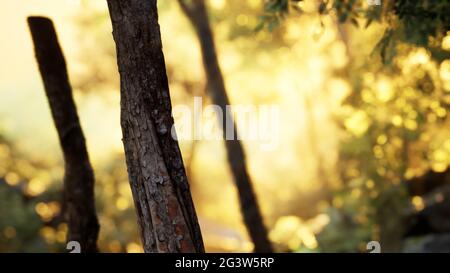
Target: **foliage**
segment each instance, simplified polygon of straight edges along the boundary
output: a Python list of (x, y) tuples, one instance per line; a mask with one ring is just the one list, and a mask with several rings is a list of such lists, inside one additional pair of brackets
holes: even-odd
[[(370, 240), (394, 241), (388, 248), (399, 248), (403, 229), (403, 212), (409, 204), (403, 184), (409, 179), (422, 174), (430, 168), (443, 172), (449, 164), (450, 144), (446, 138), (448, 122), (447, 113), (450, 105), (450, 96), (446, 76), (448, 66), (449, 50), (441, 45), (450, 26), (450, 1), (386, 1), (381, 5), (370, 5), (365, 1), (344, 0), (316, 1), (316, 12), (323, 21), (328, 16), (335, 17), (338, 24), (350, 23), (355, 26), (367, 28), (375, 21), (385, 29), (374, 50), (382, 58), (379, 64), (375, 55), (371, 56), (372, 62), (359, 67), (349, 65), (346, 70), (354, 90), (347, 99), (336, 120), (349, 133), (342, 143), (339, 162), (343, 184), (334, 194), (332, 206), (327, 209), (331, 223), (317, 236), (321, 251), (365, 251), (365, 245), (361, 243)], [(267, 0), (264, 6), (264, 12), (257, 30), (267, 27), (271, 32), (289, 17), (302, 16), (308, 12), (303, 8), (308, 1)]]
[[(62, 251), (67, 227), (64, 223), (59, 220), (61, 208), (60, 203), (61, 196), (59, 188), (50, 186), (52, 178), (46, 172), (48, 165), (44, 162), (40, 162), (25, 160), (19, 151), (4, 138), (0, 138), (0, 158), (2, 162), (7, 162), (0, 168), (0, 252), (39, 252), (45, 249), (47, 251)], [(49, 187), (45, 191), (44, 187)]]
[[(343, 24), (349, 22), (358, 27), (363, 26), (367, 28), (375, 21), (385, 25), (385, 32), (376, 48), (385, 62), (389, 63), (396, 54), (395, 49), (397, 43), (405, 42), (420, 46), (426, 46), (436, 47), (450, 28), (450, 18), (448, 14), (450, 10), (450, 0), (436, 1), (425, 0), (415, 1), (402, 0), (400, 1), (381, 1), (381, 5), (368, 4), (368, 1), (344, 0), (321, 0), (316, 2), (318, 6), (316, 12), (321, 16), (332, 15), (336, 17), (338, 23)], [(257, 31), (265, 27), (272, 31), (277, 26), (289, 15), (293, 14), (302, 15), (304, 12), (302, 5), (309, 0), (266, 0), (264, 7), (264, 14), (260, 18), (260, 23), (257, 28)], [(437, 55), (445, 54), (448, 58), (448, 53), (442, 52), (440, 49)], [(439, 59), (443, 56), (437, 56)]]
[[(61, 182), (62, 176), (61, 162), (53, 166), (49, 162), (28, 160), (15, 146), (5, 139), (0, 139), (0, 160), (8, 164), (3, 164), (0, 168), (0, 252), (64, 252), (67, 232), (67, 226), (64, 219), (64, 204), (62, 200)], [(104, 168), (97, 169), (96, 178), (96, 190), (97, 210), (100, 216), (101, 228), (99, 244), (101, 252), (139, 252), (141, 249), (134, 218), (135, 213), (131, 203), (131, 194), (128, 183), (126, 171), (121, 158), (112, 158), (110, 164), (106, 164)]]
[[(409, 179), (422, 175), (430, 168), (438, 172), (445, 171), (450, 162), (450, 144), (448, 132), (449, 120), (447, 111), (450, 107), (450, 96), (446, 77), (441, 77), (448, 72), (448, 60), (440, 63), (431, 58), (431, 53), (425, 48), (404, 44), (397, 47), (397, 53), (391, 66), (368, 64), (357, 69), (353, 68), (350, 80), (354, 83), (355, 91), (347, 98), (346, 103), (339, 113), (342, 126), (348, 133), (342, 143), (340, 159), (341, 179), (347, 183), (334, 196), (333, 206), (340, 210), (330, 212), (331, 223), (320, 237), (319, 242), (324, 247), (334, 245), (333, 251), (363, 250), (361, 243), (369, 239), (374, 240), (388, 241), (393, 243), (391, 251), (400, 249), (404, 226), (404, 211), (411, 205), (404, 187)], [(363, 234), (351, 240), (341, 240), (349, 230), (353, 230), (354, 234)], [(344, 245), (332, 243), (337, 240)], [(337, 214), (341, 217), (332, 217)]]

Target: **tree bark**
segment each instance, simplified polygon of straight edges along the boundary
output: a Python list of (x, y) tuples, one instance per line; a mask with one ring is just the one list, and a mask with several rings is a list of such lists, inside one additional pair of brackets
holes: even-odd
[[(226, 106), (230, 104), (220, 66), (218, 61), (214, 39), (212, 30), (210, 26), (206, 6), (203, 0), (192, 0), (190, 5), (186, 0), (178, 0), (183, 11), (190, 21), (196, 32), (200, 43), (204, 68), (208, 83), (208, 90), (213, 103), (219, 106), (224, 114), (223, 120), (218, 121), (221, 123), (226, 149), (228, 159), (232, 175), (238, 191), (241, 211), (248, 232), (253, 242), (255, 252), (272, 252), (272, 247), (263, 220), (258, 203), (246, 165), (245, 153), (241, 143), (239, 140), (236, 125), (231, 114), (226, 111)], [(234, 139), (230, 140), (226, 138), (226, 127), (232, 127)]]
[(79, 241), (82, 252), (97, 252), (97, 240), (99, 228), (95, 207), (94, 188), (94, 174), (90, 163), (83, 133), (80, 124), (72, 94), (72, 89), (69, 82), (64, 56), (57, 39), (56, 31), (50, 19), (39, 17), (29, 17), (28, 22), (35, 48), (35, 53), (44, 85), (55, 126), (57, 130), (65, 162), (65, 172), (63, 193), (68, 219), (68, 241)]
[(107, 0), (112, 23), (121, 83), (121, 124), (128, 172), (144, 248), (145, 252), (204, 252), (203, 242), (177, 140), (172, 135), (174, 122), (171, 113), (171, 104), (158, 20), (156, 0)]

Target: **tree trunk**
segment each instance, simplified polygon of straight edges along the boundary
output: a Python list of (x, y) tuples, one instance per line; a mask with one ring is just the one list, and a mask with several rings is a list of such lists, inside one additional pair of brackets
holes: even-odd
[(430, 170), (423, 175), (419, 177), (415, 177), (411, 179), (404, 182), (403, 183), (407, 188), (410, 196), (423, 195), (427, 194), (437, 188), (450, 185), (450, 167), (445, 170), (445, 171), (441, 172), (437, 172)]
[[(226, 110), (226, 106), (230, 104), (221, 70), (218, 61), (213, 34), (209, 22), (207, 11), (204, 0), (193, 0), (190, 5), (184, 0), (179, 0), (180, 6), (192, 24), (197, 34), (200, 43), (204, 68), (207, 77), (209, 94), (214, 104), (219, 106), (224, 114), (224, 119), (219, 121), (221, 124), (230, 168), (238, 191), (241, 210), (247, 230), (254, 244), (254, 248), (255, 252), (272, 252), (272, 248), (268, 236), (266, 228), (263, 221), (258, 203), (246, 165), (245, 153), (241, 143), (238, 138), (238, 132), (232, 116)], [(226, 127), (232, 127), (234, 137), (232, 141), (226, 138)]]
[(113, 36), (115, 41), (121, 82), (121, 126), (129, 177), (145, 252), (204, 252), (201, 234), (178, 144), (170, 132), (175, 132), (173, 126), (174, 122), (171, 113), (171, 104), (158, 20), (156, 0), (107, 0), (113, 28)]
[(94, 174), (90, 163), (83, 133), (80, 124), (67, 73), (66, 64), (63, 54), (58, 42), (56, 32), (50, 19), (39, 17), (29, 17), (28, 22), (35, 48), (35, 52), (40, 71), (44, 84), (46, 93), (53, 118), (58, 134), (60, 143), (63, 153), (65, 164), (64, 191), (64, 198), (68, 220), (68, 241), (79, 241), (82, 252), (97, 252), (97, 241), (99, 226), (95, 209), (94, 184)]

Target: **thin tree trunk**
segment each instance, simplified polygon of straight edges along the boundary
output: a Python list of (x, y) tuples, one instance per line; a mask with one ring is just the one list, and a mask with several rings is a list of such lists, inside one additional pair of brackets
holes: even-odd
[[(204, 68), (207, 77), (209, 94), (214, 104), (219, 106), (224, 114), (224, 119), (219, 121), (222, 126), (226, 149), (231, 172), (235, 182), (239, 196), (241, 210), (247, 230), (254, 244), (254, 248), (255, 252), (272, 252), (272, 247), (263, 220), (258, 203), (246, 165), (245, 153), (239, 140), (236, 125), (231, 114), (226, 111), (226, 106), (230, 104), (221, 70), (219, 64), (212, 30), (210, 26), (207, 11), (204, 0), (193, 0), (190, 5), (184, 0), (179, 0), (180, 6), (192, 24), (197, 34), (200, 43)], [(229, 141), (226, 137), (227, 133), (225, 129), (232, 127), (234, 139)]]
[(113, 36), (116, 43), (117, 58), (121, 81), (121, 125), (129, 177), (145, 252), (204, 252), (203, 242), (177, 140), (172, 135), (174, 122), (171, 113), (171, 104), (158, 20), (156, 0), (107, 0), (113, 28)]
[(437, 172), (430, 170), (423, 175), (419, 177), (415, 177), (409, 180), (407, 180), (402, 183), (408, 190), (410, 196), (423, 195), (427, 194), (437, 188), (445, 186), (450, 186), (450, 166), (443, 172)]
[(58, 42), (56, 32), (50, 19), (39, 17), (29, 17), (28, 22), (35, 48), (35, 52), (40, 71), (44, 84), (46, 93), (53, 118), (58, 134), (60, 143), (63, 153), (65, 164), (64, 191), (64, 198), (68, 220), (68, 241), (79, 241), (82, 252), (97, 252), (97, 240), (99, 228), (95, 207), (94, 192), (94, 174), (90, 163), (83, 133), (80, 124), (67, 73), (66, 64), (63, 54)]

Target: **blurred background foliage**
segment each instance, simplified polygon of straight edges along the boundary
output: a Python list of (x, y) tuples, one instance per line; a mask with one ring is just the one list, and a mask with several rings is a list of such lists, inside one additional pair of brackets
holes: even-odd
[[(281, 108), (278, 146), (272, 151), (262, 151), (258, 141), (244, 141), (249, 166), (265, 219), (277, 251), (310, 252), (365, 252), (367, 241), (380, 240), (385, 251), (408, 251), (407, 247), (420, 245), (422, 236), (404, 237), (410, 227), (409, 217), (427, 209), (426, 196), (408, 191), (408, 183), (429, 173), (447, 173), (450, 160), (450, 122), (448, 116), (450, 100), (450, 43), (448, 1), (381, 1), (395, 2), (394, 6), (369, 6), (367, 1), (268, 0), (208, 0), (208, 6), (221, 64), (232, 103), (257, 105), (276, 104)], [(10, 38), (0, 44), (0, 96), (0, 252), (63, 252), (67, 227), (62, 216), (61, 184), (63, 175), (63, 161), (35, 62), (30, 39), (25, 22), (26, 16), (34, 14), (49, 16), (54, 20), (66, 58), (82, 124), (96, 175), (96, 198), (101, 227), (99, 245), (102, 252), (142, 252), (125, 166), (119, 123), (119, 84), (110, 24), (105, 1), (67, 0), (7, 0), (2, 2), (0, 33)], [(243, 228), (235, 191), (228, 168), (222, 141), (181, 141), (181, 147), (202, 229), (207, 251), (251, 251), (253, 247)], [(173, 105), (193, 105), (193, 96), (204, 96), (205, 83), (198, 44), (194, 33), (175, 1), (158, 1), (161, 30)]]

